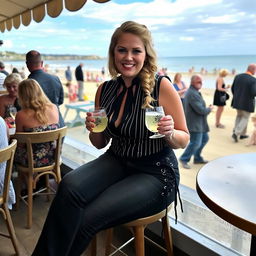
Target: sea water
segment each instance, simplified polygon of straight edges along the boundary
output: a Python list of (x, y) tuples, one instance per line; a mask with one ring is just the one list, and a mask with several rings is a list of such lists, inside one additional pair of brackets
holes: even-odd
[[(166, 68), (168, 72), (189, 72), (190, 69), (193, 68), (195, 72), (200, 72), (202, 68), (208, 73), (212, 73), (216, 70), (223, 68), (227, 69), (231, 72), (233, 69), (237, 73), (245, 72), (249, 63), (256, 63), (256, 55), (228, 55), (226, 56), (194, 56), (172, 57), (158, 57), (158, 69)], [(84, 65), (83, 69), (87, 71), (100, 71), (104, 66), (107, 71), (107, 57), (102, 59), (94, 60), (45, 60), (43, 64), (48, 64), (51, 70), (66, 69), (67, 66), (70, 66), (73, 71), (79, 63), (83, 63)], [(6, 66), (8, 65), (20, 69), (25, 66), (25, 61), (5, 61)], [(210, 79), (208, 78), (204, 86), (204, 87), (209, 88), (215, 88), (215, 82), (217, 75)], [(228, 84), (232, 83), (231, 79), (225, 82)], [(189, 83), (189, 80), (184, 82)]]

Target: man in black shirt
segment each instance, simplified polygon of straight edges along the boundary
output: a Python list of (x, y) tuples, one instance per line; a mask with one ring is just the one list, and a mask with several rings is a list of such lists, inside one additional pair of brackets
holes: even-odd
[(234, 80), (231, 89), (233, 96), (231, 106), (236, 109), (237, 113), (232, 137), (234, 142), (238, 142), (238, 138), (245, 139), (249, 137), (246, 133), (247, 129), (248, 121), (250, 117), (250, 114), (254, 112), (255, 110), (256, 83), (256, 78), (252, 76), (256, 74), (256, 64), (250, 64), (248, 67), (246, 72), (241, 74), (237, 75)]
[(75, 72), (75, 76), (78, 83), (78, 95), (79, 101), (83, 101), (84, 100), (83, 96), (84, 92), (84, 77), (82, 67), (83, 67), (83, 63), (81, 63), (76, 67)]

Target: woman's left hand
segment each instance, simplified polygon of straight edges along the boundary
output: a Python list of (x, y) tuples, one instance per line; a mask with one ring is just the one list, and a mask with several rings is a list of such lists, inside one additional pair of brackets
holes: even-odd
[(6, 123), (9, 128), (15, 127), (15, 120), (11, 117), (7, 117), (4, 119)]
[(167, 115), (161, 118), (159, 123), (158, 124), (158, 132), (161, 134), (168, 136), (172, 136), (172, 135), (174, 131), (174, 121), (171, 115)]

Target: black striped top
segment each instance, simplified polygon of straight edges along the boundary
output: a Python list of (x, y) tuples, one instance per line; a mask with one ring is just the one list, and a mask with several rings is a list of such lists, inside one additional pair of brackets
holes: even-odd
[[(132, 83), (132, 86), (127, 89), (124, 84), (123, 80), (120, 75), (118, 78), (105, 82), (102, 88), (100, 102), (100, 106), (106, 108), (107, 115), (109, 120), (108, 127), (104, 132), (106, 136), (112, 138), (110, 149), (116, 156), (127, 158), (138, 158), (150, 155), (161, 151), (167, 145), (164, 138), (150, 139), (149, 136), (153, 134), (146, 128), (145, 121), (145, 109), (142, 109), (142, 105), (144, 100), (144, 94), (138, 78), (135, 78)], [(158, 107), (158, 102), (161, 77), (156, 76), (155, 83), (155, 87), (151, 95), (155, 100), (151, 104)], [(119, 126), (116, 128), (114, 124), (117, 118), (123, 97), (127, 90), (128, 91), (122, 120)], [(122, 87), (121, 93), (118, 93)]]

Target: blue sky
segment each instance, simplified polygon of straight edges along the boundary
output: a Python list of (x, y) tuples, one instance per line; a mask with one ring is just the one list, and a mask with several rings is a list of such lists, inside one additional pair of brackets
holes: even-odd
[(75, 54), (107, 56), (107, 52), (110, 38), (115, 28), (123, 22), (127, 20), (133, 20), (145, 24), (151, 30), (155, 47), (159, 56), (206, 56), (211, 55), (256, 54), (256, 1), (248, 0), (147, 0), (114, 0), (101, 4), (88, 0), (82, 9), (76, 12), (71, 12), (64, 10), (59, 17), (55, 18), (46, 17), (41, 23), (32, 22), (28, 27), (22, 25), (17, 31), (14, 27), (11, 31), (0, 32), (0, 39), (4, 40), (4, 44), (0, 49), (2, 51), (14, 51), (20, 53), (25, 53), (33, 48), (43, 53), (54, 54)]

